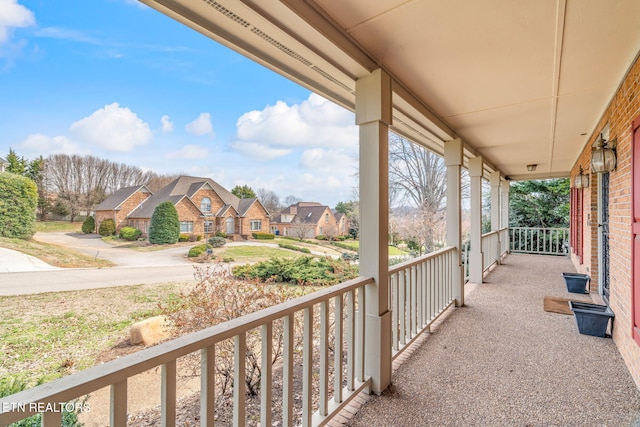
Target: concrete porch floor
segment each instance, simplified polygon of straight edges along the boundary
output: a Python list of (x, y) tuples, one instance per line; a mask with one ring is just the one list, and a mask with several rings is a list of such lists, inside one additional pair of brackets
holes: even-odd
[(452, 310), (394, 372), (392, 386), (380, 396), (372, 396), (349, 421), (340, 416), (348, 426), (608, 426), (640, 426), (640, 392), (630, 376), (612, 339), (579, 335), (574, 316), (543, 311), (543, 296), (550, 295), (577, 299), (582, 296), (567, 292), (561, 273), (575, 271), (568, 258), (530, 255), (508, 255), (503, 263), (486, 276), (483, 285), (468, 285), (465, 307)]

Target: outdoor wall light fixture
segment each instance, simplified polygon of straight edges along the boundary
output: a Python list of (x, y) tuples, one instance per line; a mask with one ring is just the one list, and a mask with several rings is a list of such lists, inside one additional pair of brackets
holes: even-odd
[(578, 175), (575, 176), (574, 181), (574, 187), (577, 188), (588, 188), (589, 184), (589, 176), (588, 174), (584, 174), (583, 171), (582, 166), (580, 166)]
[(615, 149), (617, 145), (617, 138), (606, 142), (601, 133), (597, 141), (593, 144), (593, 148), (591, 162), (591, 167), (593, 172), (598, 173), (610, 172), (616, 169), (616, 156)]
[(532, 172), (536, 170), (537, 166), (537, 164), (530, 164), (526, 166), (528, 171)]

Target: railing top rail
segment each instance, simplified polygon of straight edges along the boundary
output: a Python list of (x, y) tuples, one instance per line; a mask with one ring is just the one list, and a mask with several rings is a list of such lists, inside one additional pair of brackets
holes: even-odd
[(553, 231), (555, 230), (560, 231), (564, 231), (570, 229), (567, 227), (518, 227), (510, 227), (510, 229), (514, 230), (518, 229), (519, 230), (541, 230), (548, 231), (546, 230)]
[(499, 230), (495, 230), (484, 234), (483, 233), (481, 237), (484, 238), (491, 237), (493, 235), (497, 235), (499, 234)]
[(398, 272), (402, 270), (419, 264), (429, 259), (434, 258), (452, 251), (456, 251), (456, 247), (449, 246), (433, 252), (431, 252), (420, 257), (406, 261), (402, 263), (393, 266), (389, 268), (389, 274), (393, 274)]
[(304, 308), (356, 289), (374, 282), (373, 278), (358, 277), (351, 280), (319, 290), (313, 293), (284, 302), (243, 316), (172, 340), (79, 372), (0, 399), (0, 422), (9, 423), (23, 418), (13, 418), (17, 415), (11, 411), (3, 412), (2, 408), (9, 408), (16, 404), (46, 401), (66, 402), (102, 388), (119, 382), (150, 369), (212, 345), (296, 312)]

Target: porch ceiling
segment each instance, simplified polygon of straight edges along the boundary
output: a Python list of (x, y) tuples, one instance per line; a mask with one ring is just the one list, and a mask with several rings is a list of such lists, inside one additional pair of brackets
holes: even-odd
[[(490, 0), (479, 2), (468, 0), (340, 0), (140, 0), (145, 3), (349, 109), (355, 106), (355, 80), (380, 66), (394, 78), (394, 130), (442, 154), (442, 142), (460, 136), (465, 142), (465, 155), (483, 155), (488, 163), (487, 169), (495, 169), (513, 179), (567, 176), (626, 72), (640, 50), (640, 2), (636, 0), (538, 0), (534, 1)], [(535, 173), (527, 173), (526, 164), (538, 164)]]

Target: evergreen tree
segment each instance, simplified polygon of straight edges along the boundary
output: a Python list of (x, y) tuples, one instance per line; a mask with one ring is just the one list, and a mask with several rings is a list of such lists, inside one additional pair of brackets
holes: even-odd
[(256, 196), (255, 192), (248, 186), (246, 185), (241, 186), (237, 185), (230, 192), (239, 198), (255, 198)]
[(35, 183), (30, 179), (11, 173), (0, 173), (0, 236), (25, 239), (30, 238), (34, 232), (34, 224), (36, 216), (36, 210), (38, 197)]
[(23, 157), (19, 157), (13, 149), (10, 149), (6, 159), (8, 163), (8, 167), (5, 171), (20, 175), (25, 175), (26, 170), (27, 166), (27, 160)]
[(174, 205), (170, 201), (166, 201), (159, 204), (152, 215), (149, 231), (149, 242), (155, 244), (173, 244), (178, 242), (180, 231), (180, 224), (177, 211)]
[(569, 227), (569, 193), (570, 189), (569, 178), (558, 179), (523, 181), (511, 183), (509, 198), (510, 220), (510, 226), (517, 227), (560, 228)]

